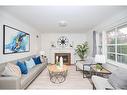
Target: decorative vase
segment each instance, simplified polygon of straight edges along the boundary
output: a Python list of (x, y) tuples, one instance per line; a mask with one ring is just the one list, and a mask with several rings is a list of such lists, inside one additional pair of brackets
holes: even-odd
[(99, 72), (102, 70), (98, 69), (96, 70)]

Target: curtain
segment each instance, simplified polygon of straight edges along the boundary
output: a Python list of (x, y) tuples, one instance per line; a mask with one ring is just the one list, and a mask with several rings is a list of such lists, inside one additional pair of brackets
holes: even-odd
[(94, 58), (97, 52), (96, 43), (96, 31), (93, 31), (93, 51), (92, 55)]

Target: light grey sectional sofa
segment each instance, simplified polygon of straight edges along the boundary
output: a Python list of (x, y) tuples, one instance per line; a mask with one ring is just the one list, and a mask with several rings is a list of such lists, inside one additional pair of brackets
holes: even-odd
[[(13, 77), (11, 77), (7, 76), (9, 77), (5, 76), (7, 77), (0, 76), (0, 84), (0, 89), (26, 89), (35, 78), (46, 68), (47, 64), (48, 63), (43, 63), (35, 66), (31, 69), (30, 70), (28, 73), (29, 74), (24, 75), (23, 74), (21, 78)], [(0, 74), (1, 76), (1, 74), (3, 71), (6, 65), (6, 63), (2, 63), (1, 65), (0, 63)], [(29, 56), (31, 57), (24, 58), (19, 60), (21, 61), (30, 59), (30, 58), (34, 56)], [(16, 61), (18, 60), (10, 62), (16, 64)]]

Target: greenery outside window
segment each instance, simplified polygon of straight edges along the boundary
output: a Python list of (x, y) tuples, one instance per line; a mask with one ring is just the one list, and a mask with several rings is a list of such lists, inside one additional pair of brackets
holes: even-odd
[(115, 38), (116, 36), (115, 29), (114, 29), (110, 31), (108, 31), (106, 35), (107, 35), (107, 58), (114, 61), (116, 60), (116, 57), (115, 50), (116, 52), (115, 47)]
[(115, 29), (107, 32), (107, 44), (115, 44), (115, 39), (116, 35), (115, 30)]
[(117, 58), (118, 62), (122, 63), (127, 64), (127, 56), (125, 55), (119, 55), (118, 53)]
[(127, 54), (127, 45), (117, 45), (117, 52), (123, 54)]
[(115, 61), (116, 59), (115, 54), (111, 53), (108, 53), (107, 56), (108, 59)]
[(109, 59), (120, 63), (127, 64), (127, 25), (123, 25), (125, 26), (114, 28), (113, 30), (106, 32), (107, 38), (107, 59)]
[(107, 51), (110, 52), (115, 53), (115, 46), (113, 45), (109, 46), (107, 46)]

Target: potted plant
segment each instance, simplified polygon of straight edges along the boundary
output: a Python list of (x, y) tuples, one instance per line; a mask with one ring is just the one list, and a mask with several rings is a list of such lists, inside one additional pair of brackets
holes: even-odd
[(97, 71), (101, 71), (103, 67), (102, 66), (101, 64), (97, 63), (96, 65), (96, 69)]
[(83, 43), (79, 45), (78, 44), (75, 50), (78, 55), (79, 56), (81, 60), (85, 60), (84, 59), (86, 56), (89, 48), (88, 47), (88, 42), (85, 42)]

